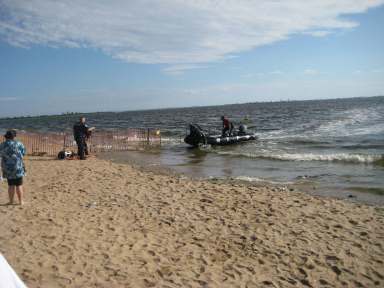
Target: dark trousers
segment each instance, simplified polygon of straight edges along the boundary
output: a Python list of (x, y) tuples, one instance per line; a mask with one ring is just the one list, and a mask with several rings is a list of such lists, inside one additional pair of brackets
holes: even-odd
[(229, 128), (230, 127), (225, 127), (224, 129), (223, 127), (222, 134), (223, 137), (227, 136), (231, 136), (232, 134), (233, 127)]
[(89, 155), (88, 148), (88, 146), (86, 140), (84, 141), (85, 145), (85, 150), (84, 148), (85, 155)]
[(80, 158), (81, 159), (85, 159), (85, 155), (88, 155), (88, 151), (87, 144), (85, 140), (85, 138), (77, 138), (76, 140), (75, 138), (78, 148), (78, 155)]
[(227, 127), (223, 128), (222, 133), (223, 138), (225, 136), (227, 136), (227, 131), (228, 133), (229, 129), (230, 128)]

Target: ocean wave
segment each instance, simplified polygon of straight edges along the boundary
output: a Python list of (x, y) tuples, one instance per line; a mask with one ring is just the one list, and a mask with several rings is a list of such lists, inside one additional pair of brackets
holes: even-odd
[(384, 144), (353, 144), (349, 145), (342, 145), (341, 148), (348, 149), (384, 149)]
[(287, 142), (291, 144), (302, 145), (317, 145), (321, 146), (322, 145), (326, 146), (328, 145), (332, 145), (332, 143), (328, 141), (318, 141), (310, 139), (294, 139), (292, 140), (288, 139)]
[(325, 154), (303, 153), (298, 153), (266, 154), (246, 153), (227, 151), (217, 151), (218, 154), (223, 155), (239, 156), (251, 158), (256, 158), (269, 160), (292, 161), (317, 161), (336, 162), (353, 163), (374, 164), (381, 165), (384, 161), (384, 156), (382, 155), (351, 154), (345, 153)]
[(261, 178), (257, 177), (243, 176), (236, 176), (238, 177), (234, 177), (234, 179), (242, 181), (253, 182), (266, 182), (266, 179)]
[(175, 145), (179, 145), (184, 142), (182, 137), (162, 137), (161, 140), (163, 144)]
[(238, 177), (233, 177), (233, 179), (241, 181), (250, 182), (255, 182), (268, 183), (274, 185), (291, 185), (295, 183), (291, 181), (271, 181), (273, 180), (263, 178), (246, 176), (236, 176)]
[(266, 183), (274, 185), (290, 185), (296, 183), (292, 181), (275, 181), (268, 179), (264, 178), (247, 176), (243, 175), (239, 175), (241, 176), (229, 177), (208, 177), (207, 179), (211, 180), (215, 179), (224, 180), (235, 180), (248, 182), (252, 182), (256, 183), (257, 182), (262, 183)]
[(335, 136), (353, 136), (364, 135), (379, 134), (384, 132), (384, 129), (382, 112), (377, 110), (377, 107), (371, 107), (369, 108), (358, 108), (345, 111), (341, 112), (336, 118), (328, 122), (321, 124), (318, 128), (313, 131), (315, 134)]
[(380, 155), (374, 155), (352, 154), (345, 153), (329, 154), (317, 154), (308, 153), (304, 154), (287, 154), (275, 155), (270, 158), (281, 160), (296, 161), (322, 161), (335, 162), (356, 163), (374, 163), (383, 157)]

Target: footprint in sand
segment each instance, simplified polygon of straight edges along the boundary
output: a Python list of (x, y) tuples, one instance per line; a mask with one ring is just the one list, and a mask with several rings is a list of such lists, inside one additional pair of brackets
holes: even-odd
[(144, 282), (145, 287), (156, 287), (156, 283), (148, 280), (146, 279), (143, 280)]
[(342, 272), (338, 267), (334, 265), (335, 266), (331, 266), (331, 268), (334, 273), (338, 275), (340, 275)]

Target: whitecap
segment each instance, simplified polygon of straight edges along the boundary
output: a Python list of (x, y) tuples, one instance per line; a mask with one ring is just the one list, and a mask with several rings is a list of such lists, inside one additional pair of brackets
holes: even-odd
[(291, 161), (321, 161), (336, 162), (355, 163), (359, 163), (370, 164), (383, 159), (383, 155), (354, 154), (344, 153), (323, 154), (307, 153), (277, 153), (273, 154), (269, 153), (264, 154), (229, 151), (217, 151), (218, 154), (223, 155), (241, 156), (245, 157), (254, 158), (274, 160)]

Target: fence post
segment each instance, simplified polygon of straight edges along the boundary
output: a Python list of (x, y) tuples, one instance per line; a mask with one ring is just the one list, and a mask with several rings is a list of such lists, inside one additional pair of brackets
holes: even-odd
[(91, 134), (88, 139), (88, 145), (89, 143), (88, 147), (88, 151), (89, 153), (93, 153), (92, 138), (92, 134)]
[(149, 132), (150, 134), (150, 130), (148, 127), (147, 132), (147, 145), (149, 145), (150, 141), (150, 136)]

